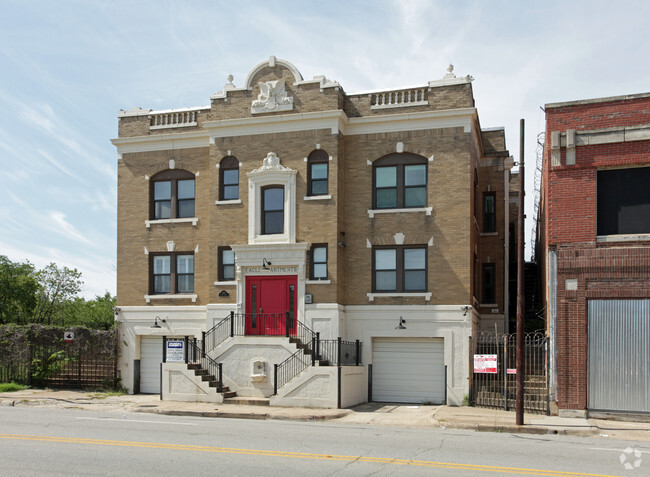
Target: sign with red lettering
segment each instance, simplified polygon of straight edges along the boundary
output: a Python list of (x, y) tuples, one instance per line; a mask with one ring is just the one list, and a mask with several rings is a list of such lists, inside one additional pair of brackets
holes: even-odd
[(474, 373), (488, 373), (493, 374), (497, 373), (497, 355), (474, 355)]

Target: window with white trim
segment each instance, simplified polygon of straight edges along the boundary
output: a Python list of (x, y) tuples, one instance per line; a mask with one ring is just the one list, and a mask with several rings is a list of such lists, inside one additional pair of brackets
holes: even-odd
[(152, 220), (195, 217), (195, 176), (190, 171), (171, 169), (159, 173), (151, 178), (151, 195), (150, 216)]
[(395, 246), (393, 247), (373, 247), (373, 292), (418, 292), (427, 290), (427, 246)]
[(152, 254), (150, 259), (151, 267), (151, 290), (152, 294), (181, 294), (194, 292), (194, 254), (183, 252), (180, 253)]
[(373, 162), (373, 208), (378, 209), (405, 208), (421, 208), (427, 206), (427, 162), (426, 158), (410, 153), (396, 153), (384, 157)]

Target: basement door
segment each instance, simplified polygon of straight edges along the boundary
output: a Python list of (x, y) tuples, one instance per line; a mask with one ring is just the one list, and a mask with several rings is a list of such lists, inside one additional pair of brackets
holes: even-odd
[(158, 336), (152, 337), (142, 336), (140, 343), (140, 393), (147, 393), (156, 394), (160, 393), (160, 366), (162, 362), (163, 351), (162, 346), (162, 338)]
[(379, 402), (418, 403), (427, 402), (440, 405), (445, 399), (444, 352), (444, 338), (374, 338), (372, 356), (372, 400)]
[(650, 413), (650, 299), (637, 299), (635, 300), (589, 300), (588, 305), (588, 409), (592, 411), (607, 411), (637, 413)]
[(289, 329), (289, 334), (295, 334), (296, 325), (297, 293), (297, 276), (254, 276), (246, 278), (246, 335), (275, 336), (285, 336), (287, 321), (286, 313), (290, 312)]

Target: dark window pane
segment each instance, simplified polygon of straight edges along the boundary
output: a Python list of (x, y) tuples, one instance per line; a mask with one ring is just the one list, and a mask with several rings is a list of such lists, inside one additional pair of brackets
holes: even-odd
[(327, 278), (327, 265), (325, 264), (314, 264), (313, 274), (313, 278), (318, 279), (322, 279)]
[(311, 195), (326, 195), (328, 191), (328, 184), (327, 180), (312, 180), (311, 185)]
[(192, 293), (194, 290), (193, 285), (194, 275), (178, 275), (177, 280), (178, 282), (177, 293)]
[(195, 190), (195, 180), (179, 180), (177, 183), (177, 189), (178, 199), (193, 199)]
[(404, 289), (408, 291), (420, 291), (425, 290), (426, 278), (426, 274), (424, 270), (410, 271), (406, 270), (404, 276)]
[(311, 180), (318, 179), (328, 179), (328, 164), (311, 164)]
[(413, 186), (426, 185), (426, 165), (408, 165), (404, 166), (405, 182), (405, 186)]
[(263, 234), (280, 234), (284, 232), (284, 211), (278, 211), (276, 212), (264, 212), (264, 229)]
[(239, 178), (239, 170), (237, 169), (230, 169), (228, 170), (224, 170), (223, 173), (223, 178), (224, 184), (230, 185), (234, 184), (238, 184)]
[(405, 189), (405, 207), (425, 207), (427, 202), (426, 199), (426, 187), (414, 187)]
[(169, 274), (171, 270), (170, 269), (170, 256), (154, 256), (153, 264), (154, 274)]
[(494, 194), (486, 194), (484, 197), (484, 222), (483, 231), (488, 233), (496, 231), (496, 198)]
[(376, 173), (376, 187), (380, 188), (383, 187), (397, 187), (397, 169), (396, 165), (391, 167), (379, 167), (375, 169)]
[(238, 192), (239, 190), (238, 185), (227, 185), (225, 186), (224, 187), (224, 196), (223, 200), (234, 200), (238, 199)]
[(283, 210), (284, 206), (284, 188), (272, 188), (264, 190), (264, 211), (279, 210)]
[(195, 203), (194, 199), (187, 199), (183, 200), (179, 200), (178, 203), (178, 214), (177, 214), (179, 218), (186, 218), (195, 216), (195, 208), (194, 210)]
[(171, 199), (171, 181), (160, 181), (154, 183), (154, 200), (160, 200)]
[(597, 235), (650, 233), (650, 186), (650, 168), (638, 168), (598, 171), (597, 176)]
[(154, 219), (167, 219), (171, 217), (171, 201), (156, 201), (154, 205)]
[(425, 249), (404, 249), (404, 268), (407, 270), (423, 270), (426, 265), (426, 253)]
[(223, 279), (226, 280), (234, 280), (235, 278), (235, 269), (234, 265), (224, 265), (223, 268)]
[(376, 290), (381, 291), (391, 291), (396, 290), (396, 271), (376, 271)]
[(376, 208), (395, 208), (397, 205), (397, 189), (378, 189), (376, 192)]
[(170, 275), (160, 275), (154, 277), (154, 294), (165, 293), (170, 293), (170, 289), (171, 279)]

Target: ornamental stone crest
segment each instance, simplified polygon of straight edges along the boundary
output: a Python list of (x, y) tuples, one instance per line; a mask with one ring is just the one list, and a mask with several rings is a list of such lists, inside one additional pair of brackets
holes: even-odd
[(254, 114), (293, 110), (293, 97), (288, 97), (285, 87), (285, 78), (274, 81), (260, 82), (260, 93), (257, 99), (252, 102), (251, 111)]
[(290, 169), (284, 166), (280, 162), (280, 158), (273, 152), (269, 152), (263, 160), (263, 166), (253, 172), (255, 173), (257, 172), (270, 171), (289, 171)]

